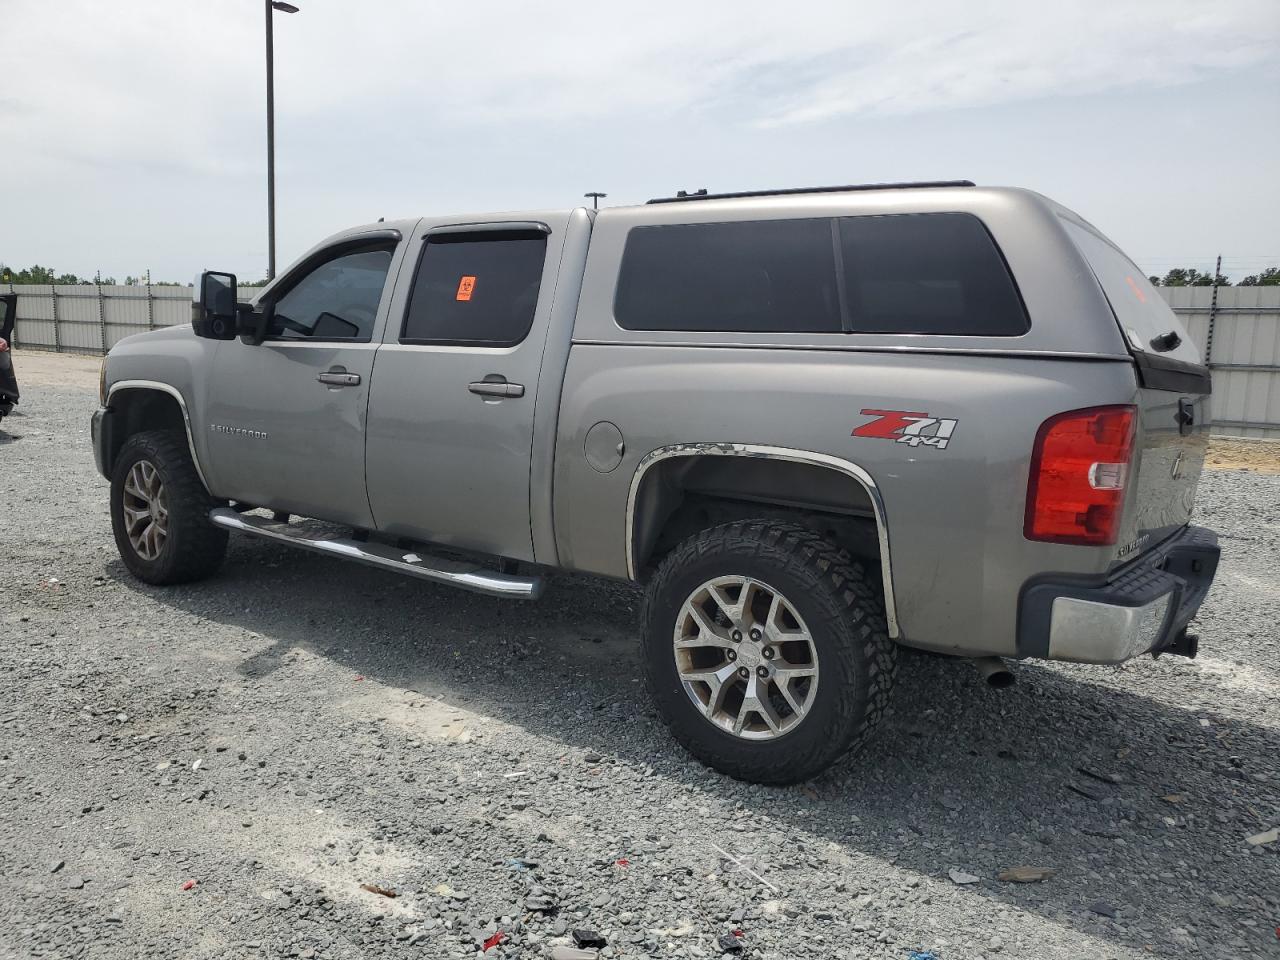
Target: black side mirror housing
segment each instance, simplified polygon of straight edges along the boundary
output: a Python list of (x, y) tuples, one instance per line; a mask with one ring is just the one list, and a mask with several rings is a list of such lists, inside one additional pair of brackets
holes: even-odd
[(193, 292), (192, 315), (192, 326), (196, 336), (218, 340), (231, 340), (236, 335), (238, 308), (236, 278), (234, 274), (205, 270), (197, 279)]
[(263, 342), (267, 335), (273, 314), (273, 307), (270, 303), (260, 304), (255, 308), (247, 304), (239, 304), (239, 311), (237, 319), (235, 332), (246, 345), (259, 345)]

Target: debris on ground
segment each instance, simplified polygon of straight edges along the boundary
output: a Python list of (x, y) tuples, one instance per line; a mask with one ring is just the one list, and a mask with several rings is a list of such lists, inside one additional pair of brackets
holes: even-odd
[(1073, 792), (1088, 799), (1096, 802), (1102, 800), (1101, 796), (1076, 784), (1069, 783), (1065, 786)]
[(399, 896), (395, 890), (369, 883), (361, 883), (360, 889), (374, 894), (393, 899)]
[(1114, 919), (1117, 915), (1116, 907), (1104, 900), (1099, 900), (1090, 904), (1088, 908), (1090, 912), (1102, 916)]
[(574, 929), (571, 934), (575, 944), (580, 948), (602, 948), (607, 946), (607, 939), (596, 931), (588, 929)]
[(1254, 846), (1258, 846), (1273, 843), (1280, 839), (1280, 827), (1274, 827), (1266, 831), (1246, 837), (1246, 843)]
[(713, 842), (708, 843), (718, 853), (723, 857), (735, 864), (738, 869), (748, 874), (775, 893), (781, 892), (778, 887), (766, 880), (758, 873), (737, 857)]
[(595, 950), (588, 950), (561, 945), (551, 947), (548, 956), (550, 960), (597, 960), (599, 953)]
[(483, 941), (482, 946), (482, 952), (486, 952), (501, 943), (506, 939), (506, 932), (499, 931), (494, 934)]
[(1006, 882), (1029, 883), (1038, 882), (1048, 879), (1054, 875), (1056, 871), (1050, 868), (1031, 866), (1017, 866), (1000, 872), (998, 876), (999, 880)]
[(949, 870), (948, 875), (953, 883), (960, 885), (974, 884), (980, 882), (980, 877), (960, 870), (955, 868)]
[(732, 953), (744, 951), (745, 947), (744, 936), (743, 931), (736, 929), (728, 933), (723, 934), (718, 938), (717, 945), (719, 950), (723, 953)]
[(910, 950), (908, 954), (907, 960), (939, 960), (934, 952), (925, 950)]
[(189, 879), (180, 886), (183, 891), (188, 891), (192, 889), (197, 886), (197, 881), (194, 879)]
[(559, 905), (558, 897), (554, 892), (539, 886), (531, 887), (524, 901), (524, 909), (531, 911), (545, 913), (555, 912)]

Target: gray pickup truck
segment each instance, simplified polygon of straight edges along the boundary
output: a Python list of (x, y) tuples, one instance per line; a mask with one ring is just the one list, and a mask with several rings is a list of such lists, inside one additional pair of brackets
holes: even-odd
[(99, 470), (111, 480), (110, 511), (118, 550), (131, 573), (154, 585), (196, 580), (217, 571), (232, 530), (499, 597), (536, 599), (550, 570), (574, 570), (644, 585), (641, 636), (650, 691), (675, 737), (704, 762), (735, 777), (778, 784), (810, 777), (862, 742), (887, 709), (900, 644), (950, 655), (1117, 663), (1144, 653), (1195, 655), (1197, 638), (1186, 630), (1211, 585), (1219, 554), (1214, 533), (1188, 524), (1208, 435), (1202, 412), (1211, 379), (1181, 324), (1132, 261), (1082, 218), (1035, 192), (958, 181), (668, 197), (638, 206), (378, 221), (325, 239), (245, 305), (232, 275), (206, 272), (197, 283), (192, 324), (127, 338), (106, 357), (92, 436)]

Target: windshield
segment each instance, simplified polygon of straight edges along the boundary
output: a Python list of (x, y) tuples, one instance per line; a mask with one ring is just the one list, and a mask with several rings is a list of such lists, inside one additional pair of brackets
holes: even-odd
[(1199, 350), (1191, 341), (1185, 326), (1139, 268), (1112, 243), (1090, 229), (1063, 217), (1063, 223), (1068, 233), (1091, 267), (1108, 300), (1127, 341), (1133, 349), (1195, 364), (1201, 363)]

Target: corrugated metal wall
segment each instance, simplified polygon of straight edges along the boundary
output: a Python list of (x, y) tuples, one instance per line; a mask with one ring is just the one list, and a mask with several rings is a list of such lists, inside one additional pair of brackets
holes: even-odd
[[(6, 285), (0, 285), (0, 292), (14, 292), (19, 295), (14, 340), (18, 347), (32, 347), (57, 351), (101, 355), (123, 338), (145, 330), (191, 322), (191, 286), (101, 285)], [(257, 291), (250, 288), (241, 299), (248, 299)]]
[(1215, 309), (1212, 287), (1182, 287), (1160, 288), (1162, 294), (1180, 316), (1212, 370), (1214, 388), (1209, 409), (1217, 434), (1280, 439), (1280, 286), (1259, 287), (1218, 287)]
[[(1214, 389), (1210, 409), (1217, 434), (1280, 439), (1280, 287), (1217, 287), (1204, 287), (1159, 288), (1187, 326), (1191, 336), (1213, 369)], [(0, 289), (19, 293), (18, 316), (14, 338), (16, 346), (101, 355), (123, 337), (148, 329), (190, 322), (191, 287), (162, 286), (100, 286), (0, 285)], [(257, 291), (247, 290), (244, 300)]]

